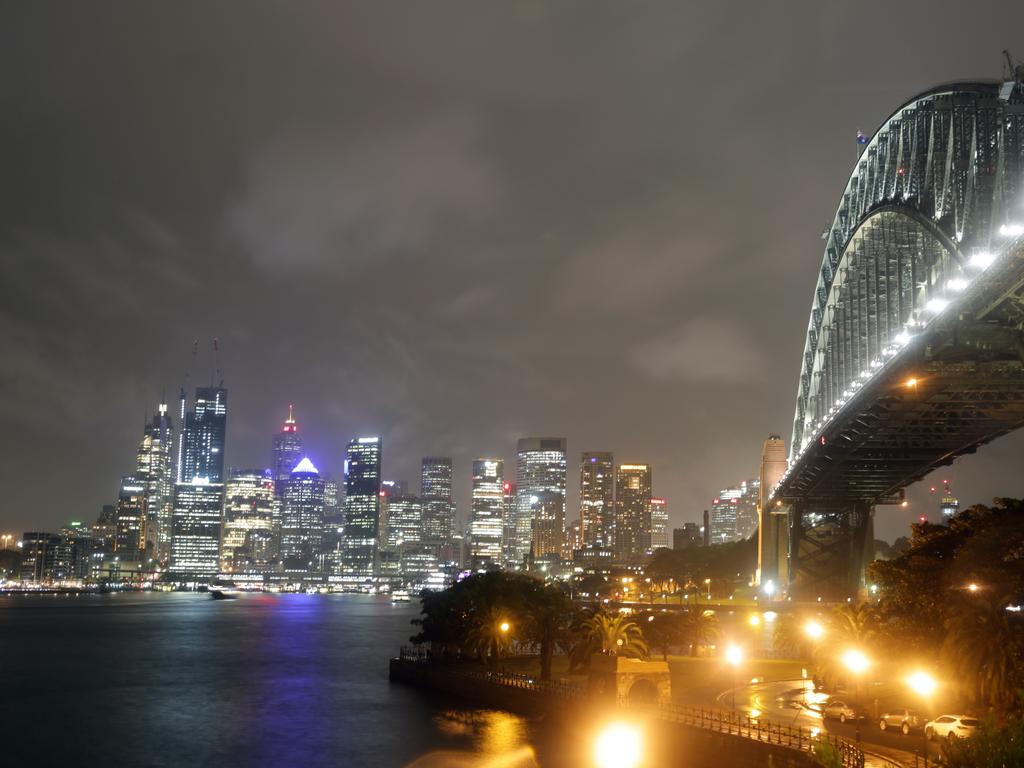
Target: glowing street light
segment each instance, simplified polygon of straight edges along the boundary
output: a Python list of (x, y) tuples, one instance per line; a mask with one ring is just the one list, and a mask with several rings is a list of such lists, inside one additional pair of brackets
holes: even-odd
[(869, 659), (860, 650), (852, 649), (846, 652), (842, 658), (843, 664), (854, 674), (859, 675), (866, 671), (870, 665)]
[(732, 668), (733, 672), (732, 701), (732, 708), (735, 713), (736, 709), (736, 693), (738, 668), (743, 660), (743, 650), (738, 646), (734, 644), (727, 647), (725, 654), (725, 658)]
[[(912, 690), (924, 700), (926, 704), (938, 686), (937, 682), (929, 673), (919, 670), (910, 674), (905, 681), (908, 686)], [(928, 735), (926, 730), (922, 727), (923, 741), (923, 755), (925, 768), (927, 768), (928, 760)]]
[(640, 731), (637, 727), (624, 723), (613, 723), (602, 730), (594, 743), (593, 756), (595, 765), (599, 768), (634, 768), (639, 765), (642, 758), (642, 739)]
[(967, 589), (972, 593), (976, 593), (980, 588), (977, 583), (972, 582), (967, 585)]
[(506, 633), (510, 630), (510, 625), (508, 621), (504, 621), (500, 623), (499, 628), (502, 633)]
[(915, 389), (915, 391), (917, 387), (918, 381), (915, 377), (911, 377), (906, 380), (904, 384), (906, 388), (911, 389)]
[(820, 639), (824, 633), (824, 628), (817, 620), (810, 620), (805, 624), (804, 631), (811, 639), (816, 640)]

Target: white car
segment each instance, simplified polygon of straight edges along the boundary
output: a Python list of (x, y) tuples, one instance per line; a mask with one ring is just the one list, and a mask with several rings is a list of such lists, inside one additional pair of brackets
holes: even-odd
[(965, 738), (971, 736), (976, 730), (979, 725), (979, 720), (972, 717), (960, 715), (943, 715), (925, 724), (925, 734), (930, 739), (951, 738)]

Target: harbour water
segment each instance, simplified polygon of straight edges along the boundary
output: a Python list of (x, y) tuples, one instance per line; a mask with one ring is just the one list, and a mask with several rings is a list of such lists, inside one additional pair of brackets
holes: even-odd
[(414, 766), (424, 768), (447, 766), (558, 766), (581, 763), (560, 751), (565, 740), (545, 735), (545, 724), (498, 711), (476, 710), (387, 681), (388, 660), (413, 632), (418, 603), (392, 605), (386, 598), (356, 595), (248, 595), (232, 601), (216, 601), (203, 594), (134, 593), (101, 595), (0, 597), (0, 732), (5, 764), (43, 766), (248, 766)]

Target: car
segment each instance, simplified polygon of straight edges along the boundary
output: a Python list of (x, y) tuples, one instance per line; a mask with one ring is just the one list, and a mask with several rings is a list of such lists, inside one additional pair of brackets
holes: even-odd
[(865, 718), (861, 709), (841, 700), (836, 699), (832, 699), (825, 704), (822, 709), (822, 716), (826, 719), (831, 718), (838, 719), (842, 724), (850, 720), (856, 721)]
[(919, 730), (924, 722), (924, 718), (919, 716), (917, 712), (913, 710), (902, 708), (898, 708), (889, 711), (881, 716), (879, 723), (879, 727), (881, 731), (885, 731), (889, 729), (898, 730), (904, 735), (908, 735), (913, 730)]
[(973, 717), (965, 715), (942, 715), (925, 724), (925, 734), (929, 739), (950, 738), (965, 738), (973, 734), (979, 725), (979, 720)]

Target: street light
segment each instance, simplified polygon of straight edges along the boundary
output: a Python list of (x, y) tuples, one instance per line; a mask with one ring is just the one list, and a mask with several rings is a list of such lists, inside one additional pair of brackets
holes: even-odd
[[(930, 698), (938, 686), (937, 682), (931, 675), (924, 671), (918, 670), (909, 675), (904, 682), (918, 695), (924, 700), (926, 707), (930, 702)], [(924, 766), (927, 768), (928, 754), (928, 740), (927, 731), (922, 723), (922, 738)]]
[(732, 701), (732, 708), (735, 713), (736, 710), (736, 694), (738, 667), (742, 663), (743, 657), (743, 651), (738, 645), (731, 645), (727, 647), (725, 655), (726, 661), (731, 665), (733, 672)]
[(500, 631), (503, 633), (507, 633), (510, 629), (510, 625), (507, 621), (503, 621), (499, 626)]
[(704, 582), (707, 587), (707, 598), (710, 602), (711, 598), (711, 578), (705, 578)]
[(634, 768), (640, 763), (642, 756), (642, 738), (639, 729), (632, 725), (624, 723), (613, 723), (602, 730), (595, 741), (593, 754), (594, 762), (598, 768)]
[(863, 705), (863, 698), (861, 688), (861, 675), (870, 667), (870, 662), (864, 653), (856, 649), (849, 649), (843, 656), (841, 660), (846, 667), (855, 677), (857, 698), (859, 704)]
[(980, 589), (979, 585), (977, 583), (971, 582), (973, 583), (968, 584), (967, 588), (970, 592), (975, 593)]
[(810, 620), (805, 624), (804, 631), (812, 640), (818, 640), (824, 635), (824, 627), (816, 620)]

